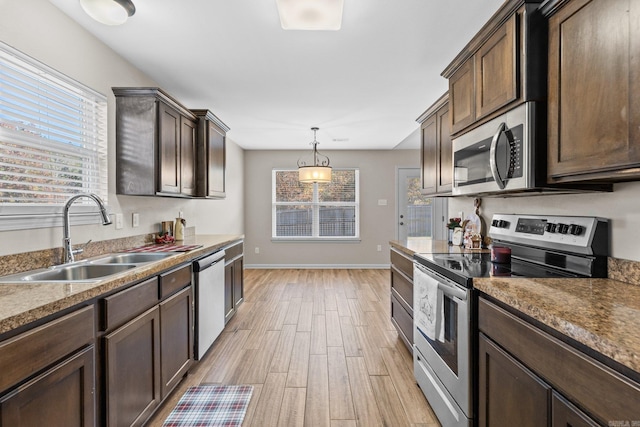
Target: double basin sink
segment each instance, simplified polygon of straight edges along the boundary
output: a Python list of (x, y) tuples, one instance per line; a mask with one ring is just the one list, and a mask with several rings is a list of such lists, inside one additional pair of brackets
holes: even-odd
[(153, 253), (114, 253), (96, 257), (89, 259), (72, 263), (59, 265), (47, 268), (28, 271), (12, 275), (0, 277), (0, 283), (22, 283), (26, 282), (30, 283), (41, 282), (89, 282), (101, 280), (108, 276), (114, 275), (150, 262), (155, 262), (176, 254), (172, 252), (155, 252)]

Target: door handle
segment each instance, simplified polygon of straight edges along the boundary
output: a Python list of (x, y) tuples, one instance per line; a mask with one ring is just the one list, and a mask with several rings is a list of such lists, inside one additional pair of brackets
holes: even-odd
[(505, 188), (505, 183), (501, 176), (498, 169), (496, 157), (497, 155), (497, 146), (500, 136), (506, 129), (506, 125), (503, 121), (499, 126), (497, 131), (493, 137), (491, 144), (490, 151), (490, 166), (493, 178), (500, 190)]

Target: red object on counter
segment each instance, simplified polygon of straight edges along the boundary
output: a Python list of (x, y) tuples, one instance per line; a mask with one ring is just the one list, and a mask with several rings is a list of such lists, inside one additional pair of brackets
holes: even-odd
[(491, 262), (496, 263), (500, 263), (505, 264), (511, 262), (511, 248), (505, 247), (501, 247), (499, 246), (495, 247), (491, 246)]
[(202, 245), (184, 245), (162, 244), (153, 244), (134, 248), (122, 251), (123, 252), (184, 252), (202, 247)]

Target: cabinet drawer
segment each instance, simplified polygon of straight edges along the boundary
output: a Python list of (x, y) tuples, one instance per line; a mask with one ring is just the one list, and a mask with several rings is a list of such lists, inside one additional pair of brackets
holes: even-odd
[(224, 249), (225, 251), (225, 259), (228, 261), (233, 259), (243, 254), (243, 242), (238, 242), (240, 243), (234, 244)]
[(38, 327), (0, 343), (0, 366), (12, 368), (0, 370), (0, 391), (5, 389), (41, 370), (94, 340), (95, 331), (94, 306), (89, 306)]
[(408, 279), (406, 275), (405, 275), (396, 268), (395, 265), (391, 265), (391, 288), (396, 291), (399, 295), (410, 308), (414, 307), (413, 306), (413, 282)]
[(160, 297), (161, 299), (172, 294), (183, 287), (188, 286), (191, 282), (191, 264), (183, 266), (169, 272), (160, 275)]
[(400, 304), (396, 297), (392, 292), (391, 297), (391, 320), (403, 340), (412, 353), (413, 339), (413, 319), (409, 313), (404, 308), (401, 303)]
[(546, 333), (492, 303), (480, 298), (479, 303), (479, 329), (488, 335), (520, 361), (569, 399), (585, 410), (591, 415), (606, 423), (610, 420), (640, 420), (640, 409), (637, 404), (640, 400), (640, 385)]
[(158, 302), (158, 278), (155, 277), (146, 281), (108, 297), (103, 299), (103, 330), (109, 330), (122, 324), (148, 309)]
[(413, 279), (413, 259), (406, 256), (401, 253), (395, 249), (391, 248), (390, 255), (391, 260), (391, 264), (397, 269), (403, 273), (412, 281)]

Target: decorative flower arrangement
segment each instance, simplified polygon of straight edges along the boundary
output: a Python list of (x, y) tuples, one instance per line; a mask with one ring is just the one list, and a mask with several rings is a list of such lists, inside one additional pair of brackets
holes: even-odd
[(449, 223), (448, 221), (447, 228), (451, 230), (452, 230), (458, 227), (461, 227), (461, 218), (449, 218)]

